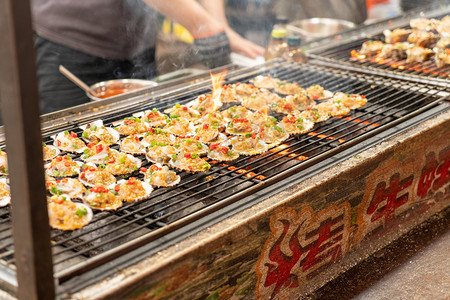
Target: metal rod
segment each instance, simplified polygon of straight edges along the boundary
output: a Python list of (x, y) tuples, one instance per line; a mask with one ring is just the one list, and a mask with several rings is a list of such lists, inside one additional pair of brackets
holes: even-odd
[(19, 1), (13, 0), (0, 0), (0, 56), (2, 60), (0, 67), (0, 96), (1, 112), (5, 126), (12, 199), (12, 217), (14, 244), (17, 271), (18, 289), (17, 295), (19, 299), (55, 299), (55, 293), (48, 221), (45, 186), (43, 167), (42, 139), (40, 130), (39, 105), (32, 29), (30, 4), (28, 0)]

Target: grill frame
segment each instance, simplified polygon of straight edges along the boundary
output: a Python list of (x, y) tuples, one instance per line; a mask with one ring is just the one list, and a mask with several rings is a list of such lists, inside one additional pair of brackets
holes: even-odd
[[(257, 75), (278, 68), (282, 70), (293, 68), (297, 74), (305, 68), (312, 70), (320, 70), (316, 75), (320, 78), (321, 74), (326, 74), (325, 84), (330, 84), (337, 80), (350, 80), (354, 83), (362, 84), (366, 90), (368, 86), (379, 84), (384, 89), (397, 91), (401, 93), (409, 92), (420, 97), (434, 97), (433, 101), (405, 116), (371, 130), (349, 142), (339, 145), (311, 159), (305, 161), (296, 167), (287, 170), (271, 179), (257, 183), (253, 186), (242, 191), (238, 194), (223, 199), (219, 202), (162, 228), (128, 242), (125, 246), (116, 247), (113, 253), (100, 254), (67, 268), (63, 271), (55, 272), (55, 277), (61, 285), (75, 276), (84, 274), (100, 266), (161, 237), (166, 234), (171, 233), (200, 219), (211, 214), (250, 195), (254, 192), (269, 188), (298, 172), (306, 169), (316, 164), (391, 128), (437, 105), (441, 101), (450, 97), (439, 95), (442, 91), (434, 85), (420, 88), (427, 89), (430, 95), (425, 96), (417, 86), (406, 83), (392, 82), (390, 78), (375, 76), (321, 66), (313, 61), (311, 66), (301, 66), (279, 60), (254, 68), (245, 69), (230, 73), (228, 82), (244, 81)], [(210, 81), (206, 80), (197, 84), (168, 92), (164, 92), (159, 96), (152, 96), (153, 102), (171, 97), (178, 102), (180, 96), (191, 95), (193, 91), (205, 90)], [(77, 126), (77, 123), (69, 122), (64, 127), (56, 126), (45, 131), (45, 136), (64, 130), (70, 130)], [(336, 140), (327, 140), (326, 136), (317, 139), (320, 147), (324, 145), (334, 144)], [(319, 132), (316, 136), (306, 136), (307, 141), (316, 139), (318, 135), (323, 133)], [(356, 126), (353, 121), (342, 118), (339, 122), (346, 122)], [(299, 144), (306, 141), (293, 138), (289, 139)], [(141, 104), (136, 104), (131, 110), (135, 109), (142, 110)], [(397, 95), (389, 96), (393, 102), (397, 102)], [(234, 171), (225, 171), (225, 175), (235, 174)], [(314, 83), (324, 83), (313, 79), (307, 79)], [(250, 181), (255, 179), (256, 175), (244, 180)], [(372, 105), (369, 100), (364, 111)], [(184, 102), (191, 100), (192, 96), (188, 96)], [(128, 116), (128, 113), (121, 113), (121, 117)], [(144, 100), (149, 96), (138, 96)], [(173, 102), (165, 104), (169, 107), (173, 105)], [(116, 115), (117, 112), (112, 112), (108, 115)], [(82, 123), (89, 122), (85, 118)], [(138, 103), (146, 102), (141, 99)], [(344, 86), (344, 82), (337, 85)], [(360, 114), (357, 119), (362, 119)], [(242, 177), (246, 173), (238, 175)], [(331, 121), (332, 126), (336, 124)], [(372, 91), (373, 95), (377, 91)], [(77, 236), (77, 230), (74, 235)]]

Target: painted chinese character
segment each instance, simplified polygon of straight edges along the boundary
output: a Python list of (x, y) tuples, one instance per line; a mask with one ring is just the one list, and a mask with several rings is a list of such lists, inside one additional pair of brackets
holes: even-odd
[(350, 208), (347, 202), (338, 207), (333, 206), (321, 211), (316, 217), (311, 207), (306, 207), (298, 214), (291, 208), (278, 209), (271, 217), (270, 225), (272, 233), (265, 245), (257, 264), (257, 273), (258, 277), (257, 292), (261, 297), (271, 298), (276, 296), (291, 295), (294, 289), (300, 289), (328, 266), (334, 262), (347, 252), (350, 220)]

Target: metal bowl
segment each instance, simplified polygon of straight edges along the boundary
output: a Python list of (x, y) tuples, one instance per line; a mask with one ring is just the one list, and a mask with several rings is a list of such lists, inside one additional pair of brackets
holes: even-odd
[(141, 89), (157, 86), (158, 84), (154, 81), (138, 79), (117, 79), (115, 80), (111, 80), (100, 82), (95, 84), (90, 87), (96, 95), (96, 96), (88, 93), (87, 96), (93, 101), (97, 101), (101, 100), (121, 94), (127, 93)]
[(294, 21), (287, 25), (287, 29), (291, 31), (296, 34), (300, 35), (303, 39), (308, 40), (325, 37), (347, 30), (355, 27), (356, 25), (352, 22), (344, 20), (327, 18), (313, 18), (307, 19)]

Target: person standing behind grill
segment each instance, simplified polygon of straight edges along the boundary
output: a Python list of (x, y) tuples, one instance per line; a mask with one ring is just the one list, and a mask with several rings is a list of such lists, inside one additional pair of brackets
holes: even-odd
[(228, 26), (225, 16), (223, 0), (203, 0), (199, 2), (191, 0), (99, 0), (85, 1), (59, 0), (32, 0), (33, 25), (35, 32), (35, 45), (37, 57), (38, 82), (42, 114), (85, 103), (89, 101), (85, 93), (66, 78), (59, 71), (59, 64), (64, 66), (89, 85), (106, 80), (125, 78), (149, 79), (156, 76), (155, 50), (158, 25), (158, 12), (184, 26), (194, 37), (194, 44), (205, 65), (211, 68), (229, 63), (231, 49), (253, 58), (264, 53), (263, 48), (241, 37)]

